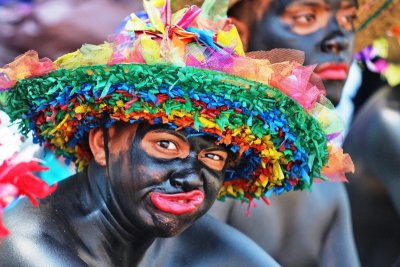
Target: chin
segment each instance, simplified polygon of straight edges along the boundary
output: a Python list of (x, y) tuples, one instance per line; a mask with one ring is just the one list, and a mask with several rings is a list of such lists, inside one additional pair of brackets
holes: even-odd
[(153, 233), (158, 237), (171, 237), (181, 233), (189, 227), (197, 220), (197, 215), (196, 218), (192, 217), (190, 218), (186, 216), (179, 217), (175, 216), (170, 217), (163, 214), (154, 214), (153, 217), (154, 224), (152, 228), (153, 228)]
[(189, 227), (204, 214), (206, 209), (201, 208), (197, 210), (189, 213), (187, 213), (178, 215), (160, 211), (158, 210), (153, 210), (146, 215), (147, 219), (144, 220), (142, 225), (146, 229), (145, 231), (156, 237), (171, 237), (181, 233)]
[(337, 106), (340, 100), (343, 89), (345, 82), (345, 80), (325, 80), (323, 81), (326, 91), (326, 97), (331, 101), (334, 106)]

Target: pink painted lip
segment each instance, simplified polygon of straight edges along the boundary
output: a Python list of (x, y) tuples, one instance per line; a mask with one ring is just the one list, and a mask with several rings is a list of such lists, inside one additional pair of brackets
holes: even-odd
[(195, 210), (203, 203), (204, 199), (204, 193), (199, 190), (195, 190), (188, 192), (184, 193), (172, 194), (165, 194), (157, 192), (150, 192), (150, 198), (155, 207), (164, 212), (175, 214), (183, 214), (191, 212)]
[(315, 72), (320, 78), (328, 80), (344, 80), (347, 78), (349, 67), (349, 65), (345, 63), (323, 63), (325, 64), (318, 65), (316, 69), (315, 68)]

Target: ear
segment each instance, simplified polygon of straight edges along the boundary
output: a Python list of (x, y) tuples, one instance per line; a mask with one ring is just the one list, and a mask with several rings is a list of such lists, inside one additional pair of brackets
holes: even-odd
[(89, 145), (95, 161), (101, 166), (106, 166), (106, 156), (104, 146), (104, 136), (103, 129), (99, 127), (94, 129), (90, 130), (89, 135)]
[(248, 50), (248, 45), (250, 34), (248, 25), (245, 22), (233, 17), (230, 17), (230, 18), (232, 22), (236, 27), (240, 36), (241, 40), (242, 40), (243, 48), (245, 52)]

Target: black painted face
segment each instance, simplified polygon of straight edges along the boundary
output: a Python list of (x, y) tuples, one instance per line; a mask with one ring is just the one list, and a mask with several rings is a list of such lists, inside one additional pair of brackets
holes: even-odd
[(255, 25), (251, 26), (250, 32), (249, 47), (249, 51), (264, 50), (269, 50), (275, 48), (291, 48), (301, 50), (305, 52), (305, 65), (318, 64), (316, 71), (323, 80), (327, 91), (327, 96), (334, 104), (338, 103), (345, 80), (347, 76), (353, 50), (354, 31), (352, 23), (355, 17), (356, 7), (356, 0), (272, 0), (270, 5), (259, 23)]
[(132, 126), (128, 126), (123, 129), (120, 140), (124, 140), (121, 149), (110, 147), (110, 160), (109, 169), (112, 188), (122, 212), (135, 227), (142, 232), (152, 235), (165, 237), (174, 235), (184, 230), (202, 215), (207, 212), (215, 200), (224, 178), (225, 168), (228, 157), (227, 151), (224, 147), (216, 145), (215, 139), (205, 135), (193, 136), (184, 131), (176, 131), (165, 125), (150, 125), (142, 122), (137, 128), (136, 133)]

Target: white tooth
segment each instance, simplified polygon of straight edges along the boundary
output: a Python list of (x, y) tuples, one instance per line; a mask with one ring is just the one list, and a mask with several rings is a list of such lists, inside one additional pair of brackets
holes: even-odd
[(184, 200), (178, 200), (178, 203), (185, 203)]

